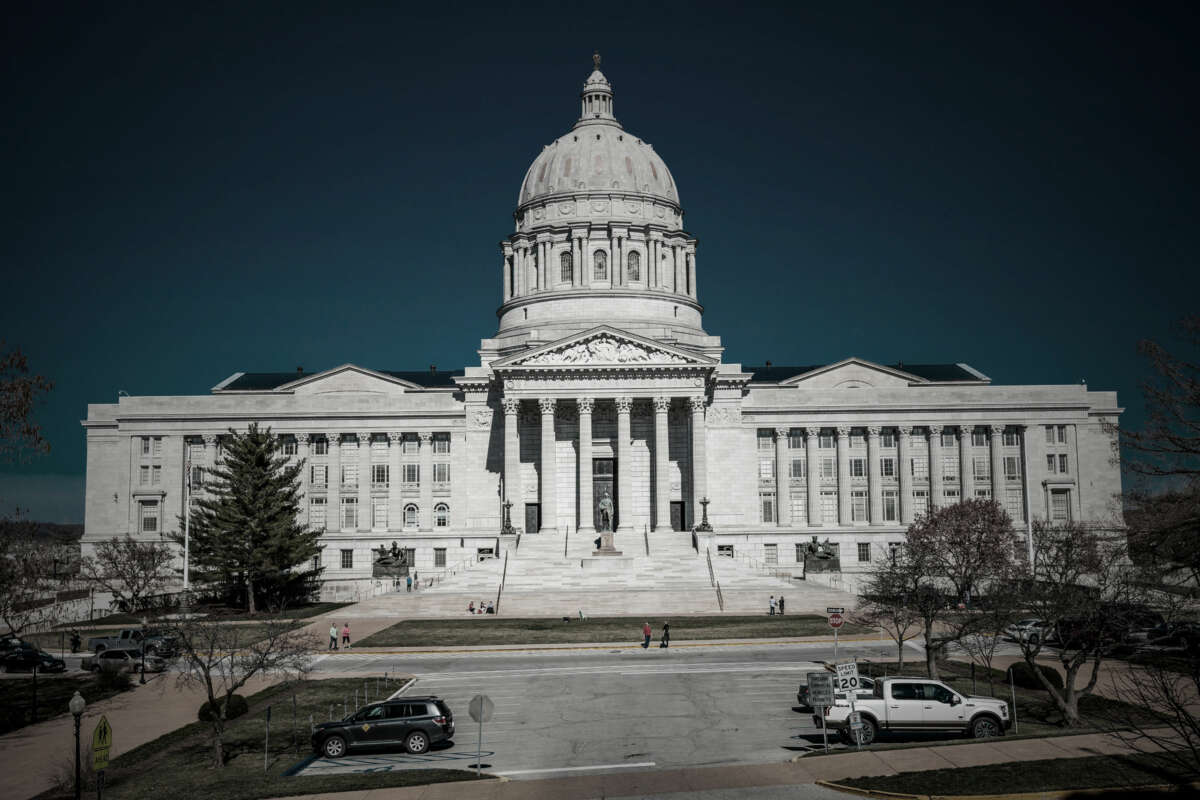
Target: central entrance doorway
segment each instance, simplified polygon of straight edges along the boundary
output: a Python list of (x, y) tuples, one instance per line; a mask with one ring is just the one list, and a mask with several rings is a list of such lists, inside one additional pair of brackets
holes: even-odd
[(609, 529), (616, 531), (619, 510), (617, 503), (615, 482), (616, 476), (616, 460), (612, 458), (594, 458), (592, 466), (592, 473), (593, 525), (597, 532), (604, 530), (604, 526), (600, 506), (602, 499), (606, 494), (612, 503), (613, 511), (611, 523)]

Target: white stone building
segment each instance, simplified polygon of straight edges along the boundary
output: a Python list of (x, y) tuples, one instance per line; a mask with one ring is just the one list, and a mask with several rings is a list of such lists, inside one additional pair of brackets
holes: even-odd
[(327, 593), (370, 582), (373, 547), (399, 542), (426, 574), (511, 547), (502, 532), (504, 501), (512, 503), (512, 525), (543, 552), (585, 564), (595, 546), (598, 501), (606, 492), (613, 498), (616, 549), (647, 556), (690, 551), (705, 497), (713, 531), (697, 541), (715, 554), (746, 556), (766, 570), (803, 573), (799, 547), (816, 536), (837, 546), (848, 577), (882, 556), (921, 511), (967, 497), (995, 497), (1024, 528), (1032, 518), (1107, 520), (1121, 482), (1102, 423), (1118, 420), (1117, 395), (1080, 385), (998, 386), (968, 364), (880, 365), (852, 357), (829, 365), (748, 367), (722, 361), (722, 340), (703, 329), (695, 238), (683, 229), (679, 190), (654, 147), (625, 130), (613, 114), (613, 88), (597, 68), (584, 85), (578, 122), (538, 154), (519, 189), (515, 231), (501, 244), (499, 329), (480, 343), (480, 365), (453, 372), (394, 372), (348, 364), (316, 374), (234, 373), (203, 396), (129, 397), (88, 408), (85, 547), (116, 534), (156, 538), (182, 514), (187, 464), (197, 479), (220, 454), (221, 435), (256, 421), (284, 436), (288, 453), (306, 460), (303, 521), (324, 531)]

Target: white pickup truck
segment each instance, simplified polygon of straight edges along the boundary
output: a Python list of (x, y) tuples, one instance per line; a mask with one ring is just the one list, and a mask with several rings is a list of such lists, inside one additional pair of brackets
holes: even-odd
[[(862, 745), (873, 743), (879, 731), (960, 731), (977, 738), (1001, 736), (1012, 725), (1006, 701), (984, 696), (965, 696), (937, 681), (921, 678), (896, 676), (876, 679), (873, 697), (857, 696), (854, 710), (860, 714), (862, 722), (859, 738)], [(837, 705), (825, 709), (824, 723), (827, 727), (837, 731), (844, 741), (854, 742), (853, 733), (850, 729), (851, 708), (848, 702), (839, 700)], [(814, 723), (820, 728), (822, 717), (814, 713)]]

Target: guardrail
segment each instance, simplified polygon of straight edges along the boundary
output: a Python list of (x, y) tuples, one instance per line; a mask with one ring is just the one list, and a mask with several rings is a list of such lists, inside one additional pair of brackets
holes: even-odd
[(723, 596), (719, 581), (715, 581), (715, 589), (717, 597), (719, 608), (722, 611), (724, 611), (724, 603)]
[(712, 562), (711, 547), (706, 550), (707, 567), (710, 579), (710, 585), (715, 587), (717, 582), (716, 581)]
[(497, 594), (495, 609), (497, 616), (500, 612), (502, 594), (506, 579), (508, 556), (507, 550), (505, 553), (501, 579), (498, 589)]
[(643, 531), (645, 546), (645, 554), (648, 558), (650, 555), (650, 549), (648, 535), (648, 526), (644, 525), (643, 527)]

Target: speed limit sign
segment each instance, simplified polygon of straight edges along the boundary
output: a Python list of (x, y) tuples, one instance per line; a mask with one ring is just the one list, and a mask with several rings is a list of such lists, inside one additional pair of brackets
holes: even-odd
[(860, 684), (857, 667), (857, 663), (850, 663), (838, 664), (835, 685), (835, 690), (839, 692), (854, 692), (859, 689)]

